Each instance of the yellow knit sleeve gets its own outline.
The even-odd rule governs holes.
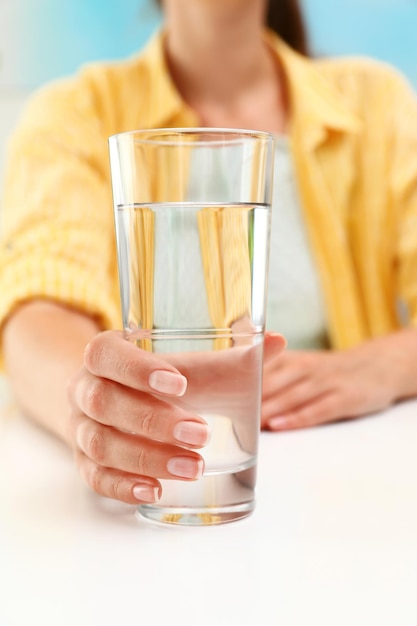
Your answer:
[[[2,222],[0,246],[0,324],[18,304],[35,297],[47,298],[64,303],[98,317],[103,327],[120,327],[119,306],[112,203],[109,179],[107,137],[95,112],[95,104],[81,78],[58,82],[42,90],[32,98],[9,145],[1,210]]]

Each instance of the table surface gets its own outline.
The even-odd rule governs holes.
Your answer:
[[[406,402],[376,416],[297,432],[261,435],[256,510],[248,519],[222,526],[199,528],[153,526],[134,517],[134,508],[96,496],[81,482],[67,448],[18,414],[12,403],[5,379],[0,381],[0,626],[102,626],[128,624],[246,626],[417,626],[417,402]]]

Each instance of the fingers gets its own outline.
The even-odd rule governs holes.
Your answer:
[[[70,382],[71,426],[76,458],[80,473],[91,488],[98,494],[130,503],[155,501],[161,496],[160,480],[169,479],[196,480],[204,471],[204,460],[193,448],[203,447],[209,440],[208,426],[199,416],[188,412],[176,399],[186,392],[187,380],[174,365],[151,353],[146,352],[125,340],[120,332],[110,331],[98,335],[89,343],[85,351],[84,366]],[[286,341],[279,335],[270,335],[266,340],[266,350],[278,354],[283,348]],[[238,362],[245,372],[256,360],[256,351],[246,351]],[[178,363],[182,371],[186,371],[180,358]],[[218,375],[220,369],[218,361],[214,372]],[[234,362],[241,353],[233,352]],[[195,373],[192,367],[188,375]]]
[[[342,419],[347,419],[355,415],[344,415],[337,396],[331,393],[320,396],[316,397],[311,401],[290,411],[286,414],[280,414],[263,421],[264,427],[274,431],[292,430],[310,427],[327,423]]]
[[[72,404],[90,418],[104,425],[113,426],[120,430],[124,430],[136,435],[165,442],[184,445],[192,447],[200,447],[205,445],[209,438],[209,430],[205,421],[197,415],[191,414],[180,408],[153,396],[122,385],[116,382],[95,376],[84,369],[71,381],[70,396]]]
[[[201,456],[190,450],[172,445],[166,445],[139,437],[105,426],[78,414],[73,416],[76,437],[75,458],[80,474],[93,491],[100,495],[133,504],[140,502],[155,502],[160,498],[162,489],[158,479],[179,479],[188,481],[200,478],[204,470],[204,462]]]
[[[329,378],[320,367],[312,371],[305,371],[301,364],[299,370],[290,366],[284,371],[266,378],[263,393],[262,413],[261,420],[262,427],[271,430],[287,430],[308,427],[351,416],[346,414],[347,408],[349,406],[345,387],[339,379],[334,380]]]
[[[366,392],[362,389],[358,389],[351,381],[339,380],[330,380],[319,377],[313,377],[309,380],[303,380],[276,394],[276,396],[271,395],[263,401],[261,422],[263,427],[272,430],[291,430],[319,425],[334,421],[356,418],[379,408],[379,406],[370,406],[366,401]]]
[[[340,367],[337,357],[321,352],[297,352],[291,351],[268,363],[264,369],[262,415],[261,420],[262,427],[271,430],[288,430],[308,427],[347,417],[344,413],[348,405],[346,401],[346,383],[344,378],[337,375]]]
[[[80,473],[82,477],[87,484],[93,491],[102,496],[118,500],[127,504],[150,503],[154,503],[158,501],[161,495],[161,486],[158,480],[143,476],[139,476],[121,472],[113,469],[100,466],[90,459],[80,450],[76,450],[75,459]]]
[[[322,352],[308,351],[303,352],[293,351],[286,351],[283,353],[276,353],[273,349],[268,351],[264,360],[264,377],[263,392],[265,397],[299,383],[300,381],[314,377],[318,380],[325,378],[332,367],[331,360],[327,354]]]
[[[282,388],[275,388],[275,393],[268,393],[268,384],[264,397],[264,410],[271,415],[284,415],[292,412],[299,407],[314,401],[323,394],[330,391],[326,380],[319,377],[306,377],[298,379],[294,378],[294,383]]]
[[[287,343],[285,338],[281,334],[269,332],[266,331],[264,341],[264,358],[267,362],[271,356],[275,356],[283,351],[286,347]]]
[[[98,335],[87,345],[84,356],[84,362],[86,367],[91,373],[123,384],[132,388],[146,392],[156,392],[160,394],[174,396],[181,396],[186,392],[187,382],[185,378],[176,368],[152,354],[138,348],[123,338],[121,333],[113,331],[106,331]]]
[[[163,479],[168,478],[180,478],[192,480],[200,477],[204,468],[203,458],[195,452],[178,446],[164,444],[139,437],[99,424],[92,420],[80,416],[76,428],[76,440],[78,448],[92,461],[97,465],[104,468],[111,468],[132,474]]]
[[[182,396],[186,390],[187,380],[174,366],[154,355],[141,350],[124,339],[121,333],[110,331],[98,335],[89,343],[85,351],[84,365],[69,382],[68,391],[70,406],[70,430],[77,464],[80,472],[89,486],[98,494],[129,503],[157,501],[161,494],[160,479],[196,480],[202,475],[204,468],[203,458],[191,449],[204,446],[209,438],[208,426],[202,418],[172,403],[174,399]]]

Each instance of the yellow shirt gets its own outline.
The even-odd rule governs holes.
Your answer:
[[[291,111],[290,140],[306,224],[325,299],[332,347],[347,348],[371,337],[386,334],[400,327],[399,305],[406,311],[411,324],[417,324],[417,100],[401,75],[382,64],[362,59],[305,59],[291,50],[274,35],[268,34],[270,45],[283,64],[289,87]],[[97,316],[103,327],[120,328],[121,322],[107,136],[132,129],[173,126],[198,126],[198,118],[183,101],[172,82],[164,60],[161,34],[153,39],[143,53],[122,62],[98,63],[86,66],[77,75],[46,86],[33,96],[10,143],[2,209],[3,222],[0,255],[0,323],[19,303],[34,297],[52,298]]]

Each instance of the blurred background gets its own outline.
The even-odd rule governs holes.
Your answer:
[[[2,169],[5,142],[19,115],[22,105],[30,92],[46,82],[60,76],[73,73],[82,64],[91,60],[122,58],[139,50],[158,27],[161,18],[152,0],[0,0],[0,174]],[[314,55],[368,55],[390,63],[402,71],[417,90],[417,0],[301,0],[305,13]]]

